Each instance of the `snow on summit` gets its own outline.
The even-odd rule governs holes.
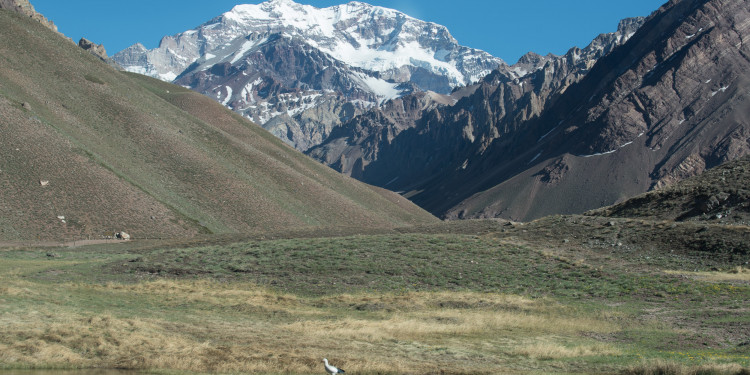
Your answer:
[[[206,54],[221,55],[213,51],[236,39],[255,33],[279,33],[303,38],[312,46],[351,66],[383,73],[382,77],[402,82],[407,81],[413,72],[420,69],[447,78],[449,88],[471,83],[502,64],[502,60],[482,51],[458,45],[445,26],[419,20],[395,10],[359,2],[355,2],[323,8],[300,4],[290,0],[272,0],[259,4],[246,4],[240,5],[193,30],[164,38],[157,49],[140,52],[146,55],[147,59],[127,58],[119,53],[113,57],[128,70],[142,72],[163,79],[173,78],[183,72],[188,66]]]
[[[291,0],[271,0],[263,3],[237,5],[229,11],[191,30],[162,38],[159,47],[149,50],[138,44],[114,54],[113,59],[125,69],[172,82],[205,94],[262,126],[289,144],[303,150],[322,142],[332,129],[366,110],[415,90],[448,94],[456,87],[474,83],[505,63],[483,51],[459,45],[445,26],[419,20],[396,10],[355,2],[323,8],[295,3]]]

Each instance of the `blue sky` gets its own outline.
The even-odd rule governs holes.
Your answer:
[[[589,0],[372,0],[363,2],[399,10],[413,17],[447,26],[453,36],[463,45],[484,50],[512,64],[526,52],[563,54],[572,46],[585,47],[597,34],[615,31],[618,21],[624,17],[647,16],[667,0],[621,0],[617,1]],[[82,37],[104,45],[110,55],[139,41],[148,48],[156,47],[161,37],[189,30],[229,10],[236,4],[263,2],[255,0],[65,0],[30,0],[36,9],[54,22],[63,33],[76,41]],[[348,2],[347,0],[295,0],[300,3],[313,5],[320,8]]]

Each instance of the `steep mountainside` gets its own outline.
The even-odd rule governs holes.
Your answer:
[[[750,77],[750,6],[747,0],[678,0],[669,2],[652,14],[630,39],[601,58],[587,73],[571,75],[558,62],[548,61],[542,70],[516,80],[497,72],[486,78],[473,95],[464,98],[452,107],[436,108],[426,113],[413,129],[404,130],[389,143],[379,145],[380,156],[363,170],[362,180],[401,191],[421,206],[444,218],[493,217],[527,220],[555,213],[576,213],[611,204],[655,188],[666,186],[716,165],[750,153],[750,98],[748,92]],[[571,76],[569,87],[555,75]],[[566,58],[566,62],[577,61],[575,52]]]
[[[321,145],[310,150],[308,154],[344,173],[374,184],[398,190],[408,190],[421,184],[429,185],[433,176],[451,170],[463,170],[483,157],[490,145],[509,134],[522,131],[527,122],[538,117],[550,103],[588,73],[597,60],[628,39],[643,22],[642,17],[622,20],[616,32],[600,35],[585,49],[573,48],[564,56],[540,56],[530,52],[514,66],[497,69],[479,83],[454,92],[448,100],[441,100],[442,104],[400,105],[404,103],[424,102],[425,94],[415,94],[401,98],[385,107],[399,109],[398,116],[376,108],[348,122]],[[459,203],[452,200],[444,203]]]
[[[750,83],[750,2],[746,0],[672,0],[656,11],[627,43],[600,60],[578,84],[572,86],[537,120],[530,123],[511,145],[499,143],[489,152],[485,164],[474,170],[477,194],[446,210],[449,217],[502,215],[520,219],[527,219],[557,212],[579,212],[613,203],[648,190],[663,187],[701,172],[708,168],[750,153],[750,98],[747,91]],[[467,177],[451,176],[444,181],[466,181]]]
[[[230,233],[306,227],[343,226],[389,227],[436,220],[430,215],[395,194],[362,184],[328,169],[287,146],[267,132],[202,95],[180,87],[143,76],[119,72],[26,16],[0,9],[0,104],[0,239],[96,238],[122,229],[136,237],[163,237],[190,236],[200,233]]]
[[[642,194],[619,204],[591,211],[586,215],[597,216],[639,218],[658,220],[699,221],[713,223],[750,225],[750,161],[750,157],[746,156],[711,169],[697,176],[686,179],[668,187]]]
[[[473,85],[457,91],[449,95],[443,95],[432,92],[418,92],[388,101],[380,107],[374,108],[361,115],[357,116],[334,130],[323,143],[306,151],[308,155],[345,174],[361,180],[365,178],[363,174],[371,162],[378,159],[381,153],[381,147],[386,148],[402,131],[415,127],[417,123],[426,112],[438,107],[455,104],[458,99],[472,92],[479,85]],[[390,187],[388,181],[373,181],[381,186]]]
[[[210,96],[236,112],[260,124],[277,136],[296,148],[304,150],[323,141],[335,125],[352,117],[363,110],[386,97],[390,98],[400,94],[397,85],[378,79],[375,73],[346,65],[313,47],[299,37],[290,37],[279,34],[265,34],[254,37],[258,40],[241,39],[242,43],[258,44],[243,55],[240,60],[224,61],[216,57],[208,61],[200,60],[174,82]],[[368,84],[378,81],[383,88],[376,92]]]
[[[129,71],[139,72],[183,85],[213,97],[247,117],[260,123],[287,142],[302,150],[321,142],[334,127],[366,109],[379,105],[384,101],[410,92],[415,88],[447,94],[454,88],[477,81],[505,62],[484,52],[459,45],[444,26],[418,20],[397,11],[356,2],[321,9],[287,0],[272,0],[258,5],[241,5],[195,29],[164,38],[157,49],[147,50],[141,45],[135,45],[116,54],[113,59]]]

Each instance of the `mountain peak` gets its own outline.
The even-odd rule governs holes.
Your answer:
[[[313,47],[350,66],[380,73],[382,78],[402,82],[407,82],[415,72],[419,71],[420,76],[440,76],[441,81],[447,79],[441,91],[450,92],[452,88],[476,82],[494,69],[504,64],[502,60],[485,52],[459,45],[444,26],[416,19],[395,10],[376,6],[361,2],[355,2],[323,8],[296,3],[292,0],[270,0],[260,4],[241,4],[195,29],[164,38],[158,49],[146,52],[150,65],[133,67],[137,71],[151,70],[153,76],[165,79],[174,79],[193,63],[204,55],[220,55],[220,51],[237,39],[260,33],[282,33],[303,38]]]

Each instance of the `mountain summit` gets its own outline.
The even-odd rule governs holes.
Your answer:
[[[135,45],[115,55],[115,60],[127,69],[170,81],[185,71],[194,62],[209,55],[231,57],[230,61],[242,58],[254,45],[242,44],[236,49],[229,49],[235,39],[260,34],[282,34],[292,37],[300,37],[319,50],[348,65],[380,73],[381,78],[402,82],[412,80],[420,86],[430,86],[428,78],[441,79],[443,85],[437,91],[448,91],[454,87],[477,81],[504,62],[482,51],[459,45],[444,26],[416,19],[395,10],[357,2],[323,8],[299,4],[289,0],[272,0],[256,5],[250,4],[238,5],[229,11],[192,30],[163,38],[158,48],[146,51],[142,45]]]
[[[456,87],[476,82],[499,66],[507,66],[502,60],[482,51],[459,45],[444,26],[419,20],[394,10],[356,2],[324,8],[298,4],[289,0],[274,0],[255,5],[240,5],[194,29],[162,39],[159,47],[149,50],[139,43],[114,55],[113,59],[127,70],[171,81],[205,94],[264,127],[294,147],[304,150],[325,140],[332,129],[352,117],[393,98],[418,90],[448,94]]]

